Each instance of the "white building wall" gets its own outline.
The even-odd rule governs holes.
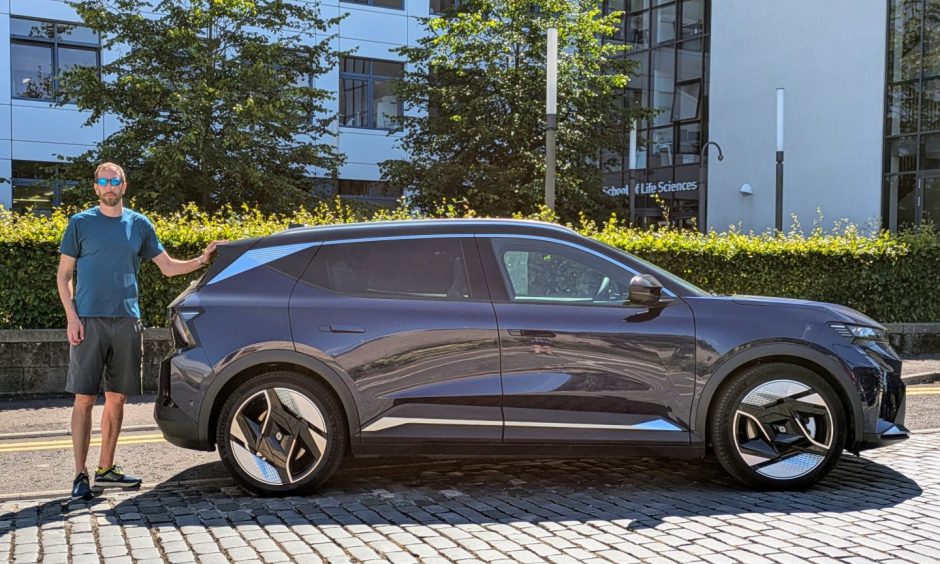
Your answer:
[[[117,119],[108,115],[100,122],[88,127],[83,125],[87,115],[70,106],[58,108],[47,102],[13,99],[10,71],[9,15],[64,21],[80,22],[75,12],[61,0],[0,0],[0,63],[5,72],[0,72],[0,178],[10,178],[12,160],[56,161],[56,155],[73,156],[90,149],[118,127]],[[351,51],[353,56],[394,61],[402,59],[391,50],[405,44],[414,44],[423,31],[417,20],[429,14],[429,0],[405,0],[404,9],[399,10],[328,0],[320,3],[321,15],[326,18],[349,14],[339,25],[335,48]],[[337,125],[335,143],[347,159],[340,171],[340,178],[360,180],[379,180],[380,174],[377,163],[387,159],[400,158],[402,153],[394,148],[396,138],[385,131],[341,127]],[[316,85],[333,92],[333,100],[327,103],[328,111],[338,112],[339,69],[335,68],[319,78]],[[0,182],[0,205],[9,208],[12,204],[11,184]],[[103,53],[101,57],[107,61],[109,54]]]
[[[841,217],[860,225],[880,220],[881,210],[887,2],[883,0],[787,0],[713,0],[712,7],[709,107],[709,139],[720,143],[726,159],[718,163],[715,151],[709,150],[707,225],[719,232],[739,223],[745,230],[763,231],[774,226],[775,192],[776,87],[786,88],[785,120],[784,229],[791,227],[791,214],[797,214],[804,231],[812,228],[819,207],[825,218],[822,227],[827,230]],[[753,186],[753,196],[743,196],[739,190],[745,182]]]

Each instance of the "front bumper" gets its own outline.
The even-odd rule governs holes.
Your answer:
[[[853,370],[859,389],[864,415],[862,439],[854,445],[854,452],[890,445],[909,438],[909,430],[905,427],[906,395],[906,386],[901,377],[901,360],[887,343],[869,343],[857,347],[867,362],[856,364]]]

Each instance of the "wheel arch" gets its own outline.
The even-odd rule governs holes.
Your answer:
[[[215,433],[218,417],[227,398],[240,385],[259,375],[280,370],[295,372],[318,380],[331,390],[343,408],[346,417],[348,434],[347,449],[350,448],[352,440],[357,437],[360,424],[358,410],[354,397],[348,386],[341,376],[321,361],[294,351],[270,350],[250,354],[231,363],[220,372],[208,387],[200,411],[200,433],[206,440],[209,445],[215,445],[216,440]]]
[[[708,424],[713,414],[714,399],[719,391],[730,382],[738,374],[756,365],[774,362],[790,363],[810,369],[828,382],[839,398],[845,413],[848,426],[845,446],[848,450],[863,439],[863,425],[864,417],[860,401],[852,401],[853,394],[858,397],[858,388],[854,381],[838,361],[808,346],[796,344],[777,344],[757,347],[743,351],[724,362],[711,375],[698,396],[694,409],[694,432],[699,434],[706,446],[710,446],[710,437],[708,437]]]

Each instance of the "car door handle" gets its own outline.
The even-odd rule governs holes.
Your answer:
[[[364,333],[366,332],[365,328],[357,326],[331,324],[333,325],[322,325],[318,327],[321,332],[342,333]]]
[[[553,338],[557,335],[553,332],[544,330],[520,329],[511,329],[507,331],[511,335],[515,336],[530,337]]]

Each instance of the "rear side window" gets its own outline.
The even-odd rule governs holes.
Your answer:
[[[401,239],[325,245],[303,277],[306,282],[342,294],[382,298],[470,300],[470,286],[467,275],[466,260],[460,240],[453,238],[429,238],[425,239]]]

